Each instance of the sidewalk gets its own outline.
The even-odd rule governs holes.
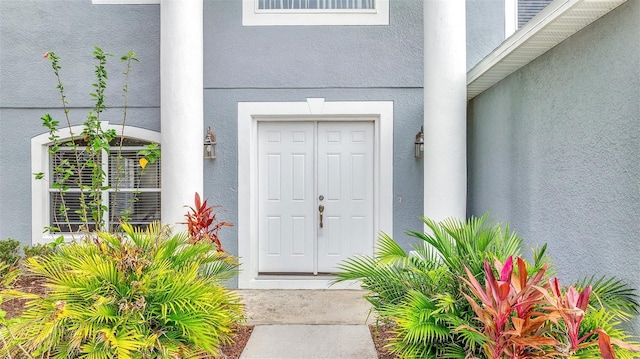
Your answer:
[[[238,290],[245,303],[247,315],[247,324],[256,326],[240,358],[251,359],[317,359],[336,359],[341,358],[376,359],[377,355],[367,326],[374,318],[368,319],[370,305],[362,297],[365,292],[358,290]]]

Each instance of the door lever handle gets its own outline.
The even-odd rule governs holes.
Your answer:
[[[319,209],[320,217],[320,228],[323,228],[323,219],[324,205],[320,205],[318,209]]]

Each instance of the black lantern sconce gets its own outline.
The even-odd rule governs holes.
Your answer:
[[[418,159],[423,158],[424,154],[424,134],[423,127],[422,125],[420,130],[416,135],[416,136],[414,144],[414,155],[416,159]]]
[[[213,133],[210,127],[208,127],[207,130],[203,145],[204,147],[204,158],[207,159],[216,159],[217,155],[217,148],[216,150],[217,142],[216,135]]]

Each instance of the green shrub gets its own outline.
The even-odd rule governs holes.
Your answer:
[[[34,246],[24,246],[23,249],[24,255],[26,258],[35,257],[40,257],[52,254],[54,250],[52,246],[45,244],[38,244]]]
[[[451,219],[439,222],[423,217],[428,232],[407,231],[407,234],[419,240],[411,253],[407,253],[389,236],[382,234],[378,240],[375,257],[354,257],[341,263],[336,281],[359,280],[362,288],[369,292],[366,297],[381,320],[392,324],[394,336],[388,344],[391,352],[402,358],[485,358],[483,349],[487,344],[487,337],[482,334],[484,329],[465,294],[469,295],[468,287],[461,278],[475,278],[481,282],[486,278],[485,263],[504,262],[510,257],[521,257],[522,239],[502,225],[492,223],[486,214],[480,218],[473,217],[465,221]],[[583,328],[588,333],[599,328],[607,330],[613,343],[623,341],[636,345],[617,323],[627,321],[638,313],[638,297],[634,290],[614,278],[602,278],[594,283],[590,304],[594,309],[587,312]],[[542,271],[546,272],[543,281],[548,281],[553,272],[545,247],[534,251],[532,264],[522,261],[527,273],[534,275]],[[576,351],[576,357],[590,357],[594,348],[590,347]],[[614,347],[619,358],[631,358],[630,351],[620,347]],[[578,284],[576,288],[583,288],[593,283],[592,279]],[[602,309],[611,315],[602,316]],[[558,331],[564,328],[551,328]]]
[[[0,263],[3,263],[9,266],[9,267],[17,265],[20,259],[18,251],[19,251],[20,242],[16,240],[10,238],[6,240],[0,240]],[[0,271],[0,273],[6,273],[6,268],[4,271]]]
[[[204,242],[189,244],[187,234],[171,235],[167,228],[155,223],[144,232],[135,229],[124,223],[125,236],[102,233],[91,239],[59,247],[50,255],[36,259],[32,257],[25,260],[25,268],[28,274],[42,277],[50,291],[45,298],[12,291],[12,296],[29,299],[23,314],[8,328],[14,337],[10,342],[8,353],[0,351],[0,355],[18,355],[23,349],[34,357],[61,358],[182,358],[215,355],[221,345],[230,342],[233,327],[243,319],[243,309],[238,295],[222,286],[221,282],[235,273],[237,264],[234,258],[216,251],[215,245]]]
[[[391,238],[384,233],[379,238],[375,257],[356,257],[341,263],[337,281],[360,280],[362,288],[370,292],[366,297],[380,317],[394,323],[394,337],[390,344],[390,351],[404,358],[446,357],[463,358],[469,353],[480,356],[483,340],[481,336],[469,331],[459,332],[456,328],[470,324],[474,317],[472,308],[465,300],[461,291],[462,283],[459,277],[465,274],[464,265],[481,276],[485,259],[496,258],[503,260],[512,255],[519,255],[522,241],[516,234],[488,221],[488,215],[478,218],[472,218],[466,221],[448,220],[439,223],[427,218],[422,218],[431,233],[408,231],[409,235],[419,240],[409,255]],[[539,254],[540,262],[545,257]]]

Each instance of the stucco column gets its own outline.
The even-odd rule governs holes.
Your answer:
[[[162,158],[162,223],[184,228],[175,224],[184,221],[185,205],[192,205],[195,191],[202,194],[203,188],[203,15],[203,0],[161,0],[161,124]]]
[[[453,217],[464,219],[466,215],[466,49],[466,27],[465,0],[424,0],[424,184],[424,215],[437,220]]]

